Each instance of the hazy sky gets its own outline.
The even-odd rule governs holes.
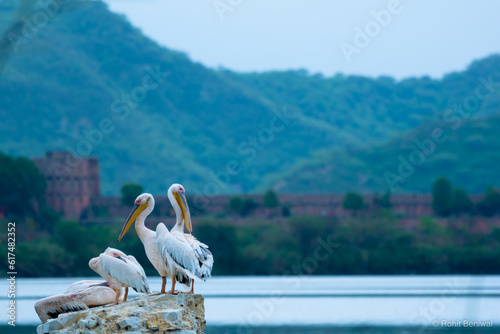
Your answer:
[[[500,51],[499,37],[500,27],[500,1],[442,0],[438,1],[422,0],[351,1],[329,0],[133,0],[105,0],[113,11],[125,14],[134,25],[160,44],[169,48],[186,52],[192,59],[211,67],[223,67],[239,71],[262,71],[306,68],[311,72],[320,72],[327,75],[338,73],[367,75],[371,76],[390,75],[398,78],[427,75],[439,77],[446,73],[463,69],[472,61]],[[373,15],[374,11],[380,13],[378,24]]]

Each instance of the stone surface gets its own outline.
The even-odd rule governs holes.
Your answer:
[[[137,317],[128,317],[118,322],[118,327],[119,325],[120,329],[127,330],[134,330],[141,329],[142,327],[142,321]]]
[[[43,325],[38,326],[37,334],[52,334],[73,333],[77,334],[92,333],[108,334],[113,333],[161,333],[166,331],[170,333],[199,334],[203,333],[206,325],[204,317],[204,298],[200,295],[179,294],[175,296],[169,295],[143,296],[131,299],[125,303],[109,307],[98,307],[83,311],[62,314],[56,319],[50,320]]]

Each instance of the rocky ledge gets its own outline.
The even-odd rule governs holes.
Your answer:
[[[125,303],[108,307],[98,307],[83,311],[61,314],[55,319],[37,327],[37,334],[43,334],[47,333],[54,334],[70,333],[79,334],[144,333],[159,333],[198,334],[203,333],[206,325],[204,314],[204,299],[202,295],[178,294],[180,295],[167,295],[145,296],[130,299]]]

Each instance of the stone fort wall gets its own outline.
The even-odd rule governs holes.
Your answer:
[[[44,157],[32,159],[46,179],[47,183],[47,190],[45,196],[46,203],[57,212],[64,212],[64,218],[79,219],[85,221],[99,221],[99,219],[120,218],[127,217],[133,205],[123,205],[119,197],[100,197],[100,180],[98,159],[94,157],[76,158],[69,152],[53,152],[46,152]],[[292,215],[308,215],[341,216],[351,214],[342,208],[343,194],[279,194],[280,206],[285,205],[289,208]],[[433,215],[432,194],[398,194],[391,196],[392,211],[408,218]],[[190,202],[191,210],[194,215],[202,213],[214,215],[222,213],[231,214],[228,205],[231,195],[211,196],[198,196],[194,194]],[[175,215],[166,195],[155,196],[156,206],[153,216],[166,217]],[[281,215],[281,210],[277,209],[273,211],[263,207],[262,195],[243,195],[242,198],[252,198],[258,206],[252,213],[253,216],[259,216],[268,217],[272,214]],[[376,209],[373,203],[374,195],[364,195],[365,213],[369,213]],[[471,195],[471,199],[476,202],[480,199],[481,195]]]
[[[340,216],[352,214],[342,208],[343,195],[327,194],[308,195],[292,194],[279,194],[280,206],[285,205],[290,208],[291,215],[307,215]],[[432,208],[432,194],[400,194],[391,196],[392,211],[405,217],[412,218],[435,215]],[[134,204],[126,205],[122,204],[119,197],[100,197],[93,200],[85,218],[96,218],[100,209],[103,217],[127,217]],[[199,213],[215,215],[222,213],[230,213],[228,202],[232,196],[226,195],[205,197],[203,201],[197,201],[196,196],[189,199],[191,212],[195,215]],[[175,215],[166,196],[155,196],[155,210],[152,216],[166,217]],[[268,217],[273,211],[263,207],[262,195],[246,195],[241,198],[252,198],[258,206],[252,213],[253,216],[261,216]],[[376,209],[373,201],[374,195],[364,195],[364,201],[366,207],[364,211],[368,214]],[[479,200],[480,195],[472,195],[471,199],[475,201]],[[276,214],[281,216],[281,209],[277,208]]]

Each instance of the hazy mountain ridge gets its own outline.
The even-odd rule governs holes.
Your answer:
[[[456,130],[443,128],[444,132],[441,141],[429,143],[435,128],[442,128],[442,123],[432,123],[426,124],[397,139],[392,140],[386,144],[368,149],[361,149],[342,151],[327,151],[313,159],[300,162],[284,176],[271,176],[269,182],[279,184],[282,192],[300,192],[304,189],[312,188],[320,192],[328,193],[333,187],[340,192],[357,191],[366,193],[374,191],[383,192],[430,192],[432,184],[429,180],[433,180],[442,175],[449,177],[455,186],[463,188],[472,193],[482,193],[487,186],[499,186],[498,174],[500,138],[498,134],[500,130],[500,116],[493,116],[485,118],[472,119]],[[422,158],[410,158],[415,150]]]
[[[107,194],[117,193],[121,184],[131,180],[143,183],[148,192],[165,192],[171,182],[183,182],[185,186],[201,192],[209,182],[214,182],[213,173],[224,173],[228,163],[235,161],[243,166],[242,172],[230,176],[228,186],[220,183],[217,190],[221,193],[262,189],[279,184],[285,185],[283,190],[305,192],[317,191],[337,192],[352,188],[364,191],[383,190],[385,185],[379,181],[374,166],[365,164],[382,151],[383,165],[389,165],[400,154],[396,138],[413,128],[439,121],[444,110],[453,102],[474,91],[478,78],[500,70],[500,56],[494,56],[475,62],[465,71],[451,74],[441,80],[415,78],[398,81],[384,77],[375,79],[342,75],[326,78],[301,71],[238,74],[228,71],[215,71],[193,62],[184,54],[166,49],[145,37],[121,16],[112,13],[100,2],[87,2],[62,12],[10,57],[0,79],[0,133],[3,139],[0,143],[0,150],[10,154],[34,156],[42,155],[45,150],[68,149],[77,151],[93,136],[83,134],[98,129],[102,119],[111,119],[113,130],[91,143],[90,154],[100,157],[103,190]],[[146,90],[147,96],[123,117],[123,96],[130,95],[151,72],[166,73],[156,89]],[[334,172],[340,166],[357,170],[361,179],[376,180],[360,182],[349,177],[325,182],[323,174],[314,172],[312,166],[319,166],[324,173]],[[281,130],[272,132],[272,137],[262,137],[275,117],[276,110],[295,115]],[[499,93],[483,102],[479,116],[489,117],[498,114]],[[2,3],[0,14],[1,18],[12,17],[13,7]],[[405,191],[423,191],[422,185],[405,182]],[[479,188],[480,180],[471,180],[473,189]]]

